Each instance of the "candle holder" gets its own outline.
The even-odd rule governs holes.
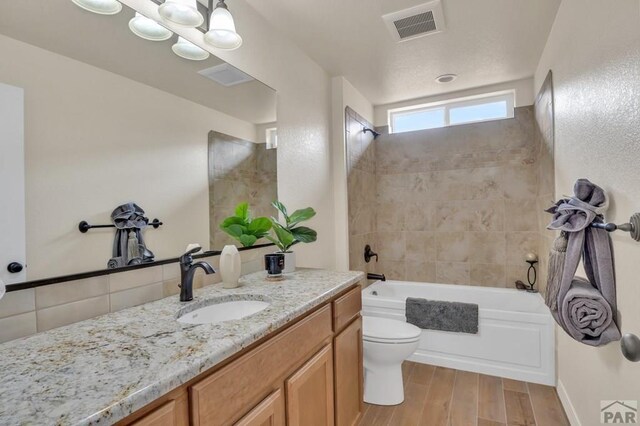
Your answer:
[[[539,291],[533,288],[536,283],[537,279],[537,271],[535,266],[538,262],[538,260],[526,260],[526,261],[529,265],[529,267],[527,271],[527,279],[529,286],[529,287],[525,289],[525,290],[529,292],[536,293]]]

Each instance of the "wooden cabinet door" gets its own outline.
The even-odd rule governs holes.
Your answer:
[[[334,342],[335,358],[335,394],[336,426],[352,426],[359,420],[363,410],[363,354],[362,331],[362,319],[358,318],[336,337]]]
[[[278,389],[270,395],[234,425],[237,426],[285,426],[284,413],[284,399],[282,390]]]
[[[334,426],[334,400],[333,377],[333,355],[332,344],[328,344],[286,381],[287,399],[287,426]]]
[[[178,423],[176,409],[176,401],[170,401],[163,405],[131,424],[131,426],[176,426]]]

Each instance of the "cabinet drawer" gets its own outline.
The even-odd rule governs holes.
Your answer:
[[[178,424],[177,420],[176,405],[175,401],[170,401],[131,424],[131,426],[175,426]]]
[[[314,350],[332,336],[331,323],[331,306],[328,305],[320,309],[222,369],[192,386],[190,390],[192,425],[226,425],[235,421],[275,390],[279,388],[287,375],[311,356]]]
[[[333,304],[333,319],[334,329],[336,332],[342,329],[358,316],[361,310],[361,287],[358,285],[347,293],[334,301]]]

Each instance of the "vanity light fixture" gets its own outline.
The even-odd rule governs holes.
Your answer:
[[[72,0],[72,2],[83,9],[97,14],[106,15],[114,15],[118,13],[122,10],[122,5],[119,1],[115,0]]]
[[[215,8],[211,13],[208,30],[204,36],[204,40],[208,43],[217,48],[227,50],[233,50],[239,48],[242,44],[242,38],[236,31],[234,20],[224,0],[219,0]]]
[[[185,59],[199,61],[207,59],[209,57],[209,53],[192,43],[180,36],[179,36],[177,42],[172,47],[173,52],[177,55]]]
[[[129,25],[130,30],[136,35],[146,40],[155,41],[165,41],[172,37],[173,33],[155,21],[142,15],[138,12],[135,12],[135,17],[130,20]]]
[[[197,0],[165,0],[165,2],[159,6],[158,11],[161,17],[175,24],[187,27],[199,27],[204,21],[202,14],[198,11],[197,4]]]

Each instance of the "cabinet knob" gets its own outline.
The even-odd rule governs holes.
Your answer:
[[[8,272],[13,273],[18,273],[22,271],[24,267],[23,266],[21,263],[17,262],[11,262],[7,267]]]

